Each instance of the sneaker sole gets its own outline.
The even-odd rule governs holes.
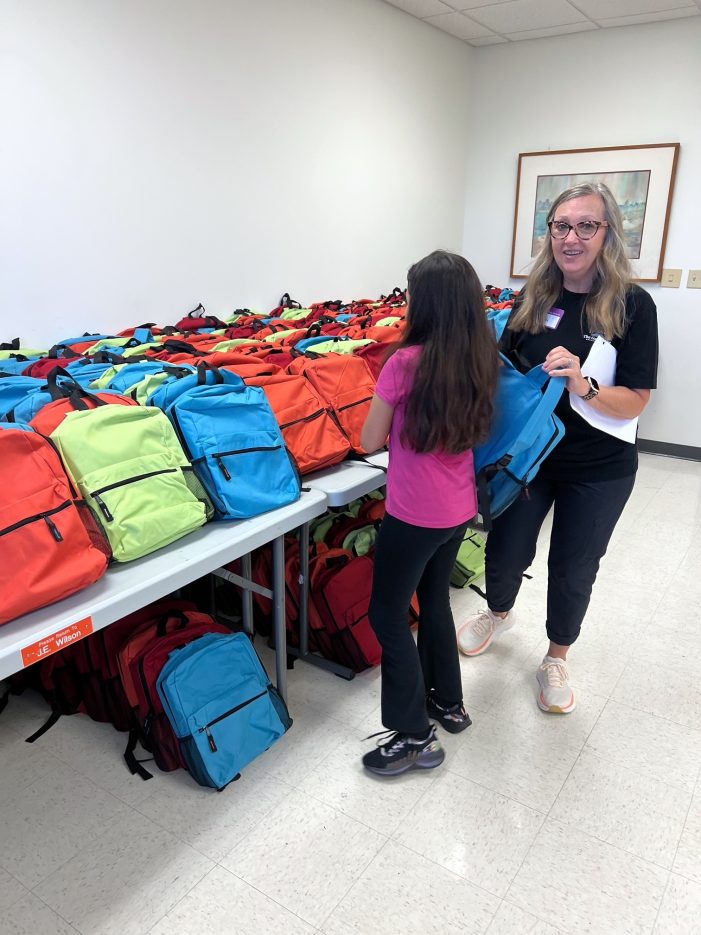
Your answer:
[[[541,690],[537,700],[539,708],[543,711],[547,713],[563,715],[571,713],[576,707],[576,702],[573,694],[572,699],[569,705],[563,707],[555,705],[548,706],[545,702]]]
[[[392,768],[380,769],[363,764],[364,768],[375,775],[390,777],[394,777],[415,769],[430,769],[435,768],[442,764],[445,758],[445,753],[441,750],[439,753],[433,754],[430,762],[421,762],[417,760],[405,765]]]
[[[512,628],[515,624],[511,623],[508,625],[500,628],[497,633],[493,633],[487,637],[485,641],[476,648],[471,650],[465,650],[460,644],[460,634],[467,625],[463,625],[457,632],[458,649],[461,654],[470,657],[477,656],[485,652],[494,640],[498,638]]]

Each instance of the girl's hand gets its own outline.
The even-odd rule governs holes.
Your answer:
[[[547,375],[561,376],[565,377],[567,390],[579,396],[585,395],[589,389],[588,381],[583,376],[581,372],[581,364],[579,358],[562,346],[558,346],[550,351],[546,357],[542,366]]]

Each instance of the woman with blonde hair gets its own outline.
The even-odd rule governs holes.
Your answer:
[[[488,539],[486,581],[487,609],[470,617],[457,632],[461,653],[475,657],[514,625],[514,606],[524,572],[534,559],[539,531],[548,512],[554,507],[548,562],[547,631],[550,647],[537,673],[539,707],[546,712],[566,714],[574,710],[575,700],[566,663],[568,649],[578,638],[600,562],[633,487],[638,460],[637,446],[593,426],[572,407],[570,397],[580,397],[595,414],[633,420],[643,411],[656,384],[658,346],[656,308],[650,295],[634,283],[625,250],[621,213],[610,190],[602,183],[585,183],[563,192],[553,203],[547,217],[548,232],[523,291],[515,303],[500,344],[502,352],[522,371],[541,363],[545,372],[566,378],[566,390],[555,411],[565,426],[565,436],[545,461],[529,490],[496,520]],[[601,387],[593,376],[584,376],[581,369],[598,335],[611,343],[617,352],[614,385]]]

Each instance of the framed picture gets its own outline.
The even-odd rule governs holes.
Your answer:
[[[511,266],[511,277],[525,279],[547,233],[546,218],[553,202],[562,191],[588,181],[603,182],[610,188],[621,210],[627,251],[632,263],[636,280],[644,282],[658,282],[661,278],[673,187],[680,143],[523,153],[519,155]]]

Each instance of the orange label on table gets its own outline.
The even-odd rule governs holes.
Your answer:
[[[21,650],[24,668],[31,665],[50,655],[63,649],[67,646],[82,639],[93,632],[93,622],[91,617],[87,617],[61,630],[26,647]]]

